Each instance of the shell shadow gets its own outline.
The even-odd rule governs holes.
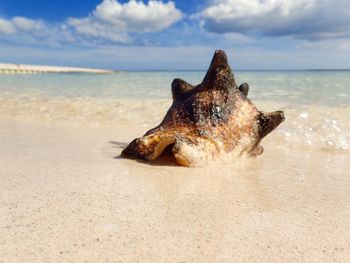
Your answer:
[[[123,149],[126,147],[127,147],[128,144],[124,142],[114,141],[110,141],[109,143],[115,146],[114,147],[114,148],[118,148]]]

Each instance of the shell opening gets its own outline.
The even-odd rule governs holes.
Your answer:
[[[175,139],[173,138],[167,138],[165,139],[160,141],[156,147],[155,148],[152,154],[148,159],[150,160],[154,160],[156,159],[163,154],[165,154],[168,152],[164,150],[170,148],[170,152],[175,143]]]

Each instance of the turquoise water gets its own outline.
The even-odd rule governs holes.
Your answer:
[[[83,74],[49,74],[27,75],[0,75],[0,93],[21,94],[43,96],[84,97],[119,98],[170,98],[170,84],[174,78],[181,78],[193,84],[199,84],[205,74],[205,71],[177,72],[120,72],[115,74],[105,75]],[[249,97],[254,100],[286,102],[298,104],[314,104],[332,106],[345,106],[350,105],[350,71],[237,71],[235,74],[237,84],[248,82],[250,85],[250,92]]]

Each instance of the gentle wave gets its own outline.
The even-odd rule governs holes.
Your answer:
[[[162,119],[171,103],[171,100],[159,99],[155,100],[147,99],[137,99],[133,100],[112,98],[110,99],[87,97],[70,98],[66,97],[39,97],[19,95],[15,96],[10,94],[2,94],[0,97],[0,114],[7,116],[33,121],[43,121],[51,123],[58,123],[64,125],[80,125],[84,124],[94,126],[134,127],[141,128],[145,131],[157,125]],[[332,107],[316,105],[299,105],[287,103],[279,103],[271,101],[254,101],[258,108],[266,111],[281,110],[285,112],[286,120],[279,128],[264,140],[264,144],[272,143],[290,147],[300,147],[318,150],[327,150],[350,151],[350,107],[346,106],[336,107]]]
[[[286,121],[276,130],[276,134],[268,138],[269,141],[276,140],[280,140],[283,145],[290,147],[299,147],[322,150],[331,150],[350,151],[350,107],[341,107],[337,108],[333,107],[328,107],[316,105],[300,106],[281,105],[281,109],[285,111]]]

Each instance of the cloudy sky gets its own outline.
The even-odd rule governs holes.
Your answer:
[[[172,0],[151,0],[147,1],[121,0],[0,0],[0,62],[43,64],[142,70],[162,69],[167,70],[178,69],[185,70],[206,68],[215,49],[227,50],[233,69],[339,69],[350,68],[350,0]]]

